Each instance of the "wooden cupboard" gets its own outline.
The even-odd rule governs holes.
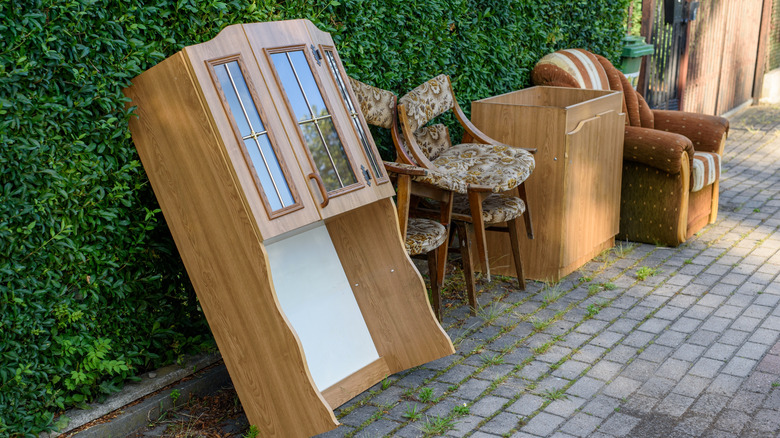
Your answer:
[[[526,278],[545,281],[557,281],[575,270],[604,250],[614,246],[614,237],[618,233],[622,169],[624,124],[625,114],[621,113],[622,97],[621,92],[540,86],[521,90],[472,102],[472,122],[487,135],[501,142],[518,147],[537,148],[535,170],[525,182],[533,219],[535,239],[519,239]],[[488,243],[491,271],[503,275],[515,275],[508,238],[503,233],[488,232]]]
[[[454,353],[453,346],[429,307],[424,282],[405,252],[392,199],[394,193],[331,38],[307,20],[231,25],[209,42],[187,47],[138,76],[125,92],[137,110],[129,125],[136,147],[250,422],[258,427],[262,436],[310,436],[338,426],[332,410],[388,375]]]

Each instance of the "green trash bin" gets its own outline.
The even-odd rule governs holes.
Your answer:
[[[623,38],[623,49],[621,55],[621,64],[619,69],[629,80],[634,88],[636,86],[641,65],[641,61],[642,57],[653,53],[654,49],[654,45],[645,43],[644,37],[638,36],[627,36]]]

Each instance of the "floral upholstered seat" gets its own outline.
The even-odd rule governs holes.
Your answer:
[[[506,222],[521,216],[525,212],[526,208],[525,203],[518,197],[501,194],[491,194],[484,199],[483,204],[483,220],[486,225],[491,225]],[[455,195],[453,205],[453,213],[460,214],[470,214],[469,202],[467,197],[463,195]]]
[[[468,185],[468,197],[458,198],[467,206],[456,211],[460,217],[473,223],[474,227],[478,258],[488,279],[490,278],[490,269],[488,261],[485,224],[489,225],[506,222],[512,243],[512,249],[520,286],[524,288],[518,243],[516,237],[518,229],[517,217],[524,216],[528,238],[533,237],[530,216],[526,212],[527,201],[522,183],[529,177],[536,165],[530,150],[498,143],[479,131],[467,118],[456,101],[449,76],[440,75],[417,87],[399,99],[398,117],[404,139],[396,144],[400,161],[450,175]],[[433,119],[451,110],[465,131],[463,143],[453,145],[447,127],[441,124],[429,124]],[[484,218],[500,218],[504,220],[486,222]]]
[[[432,251],[442,245],[447,240],[447,231],[444,225],[430,219],[418,218],[410,218],[407,225],[405,240],[406,251],[411,255],[425,254]]]
[[[424,126],[431,120],[449,110],[454,110],[461,123],[468,120],[457,114],[462,113],[454,97],[448,75],[439,75],[414,89],[399,99],[399,105],[403,105],[401,120],[402,127],[406,127],[404,134],[409,143],[408,149],[416,163],[427,168],[435,168],[448,173],[455,173],[469,184],[485,187],[494,193],[499,193],[513,189],[529,177],[535,165],[532,155],[528,151],[499,143],[485,137],[469,122],[466,131],[471,135],[486,140],[481,143],[467,143],[452,145],[448,130],[444,125],[438,124]]]
[[[450,174],[457,174],[468,184],[489,187],[494,194],[512,190],[529,177],[534,168],[534,161],[532,156],[526,151],[502,145],[488,145],[472,143],[466,143],[450,147],[442,151],[432,162],[440,171]]]

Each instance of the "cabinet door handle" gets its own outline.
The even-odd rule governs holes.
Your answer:
[[[320,175],[315,172],[313,172],[308,175],[309,179],[315,180],[320,191],[322,196],[323,200],[320,205],[321,209],[327,206],[329,202],[329,197],[326,189]]]

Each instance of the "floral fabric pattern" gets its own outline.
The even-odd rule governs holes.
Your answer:
[[[425,172],[425,175],[411,177],[413,181],[429,184],[436,187],[462,194],[467,194],[468,184],[456,176],[434,169],[427,169],[416,166],[395,162],[393,166],[406,169],[419,171],[421,170]],[[392,169],[387,169],[389,173],[393,173]]]
[[[526,205],[519,197],[502,194],[491,194],[485,198],[482,205],[483,211],[483,220],[486,225],[498,224],[504,222],[520,217],[526,210]],[[463,195],[455,195],[453,203],[453,213],[470,215],[470,210],[468,197]]]
[[[432,162],[441,172],[456,175],[466,183],[488,187],[495,193],[500,193],[514,188],[527,179],[535,168],[535,162],[531,154],[524,150],[504,145],[491,145],[467,143],[454,146],[446,150]]]
[[[454,97],[451,91],[449,77],[445,75],[440,75],[422,84],[399,99],[399,103],[404,105],[412,133],[416,131],[437,116],[453,108],[454,104]]]
[[[415,139],[419,147],[425,156],[430,160],[436,159],[443,151],[451,146],[451,143],[448,128],[442,124],[433,124],[435,125],[425,126],[414,132]]]
[[[374,87],[354,79],[350,77],[349,80],[352,86],[354,92],[359,102],[360,107],[367,123],[389,129],[393,126],[396,98],[395,94],[389,91]]]
[[[410,218],[407,227],[407,231],[405,239],[405,244],[407,252],[411,255],[427,253],[437,248],[443,244],[446,239],[447,235],[445,226],[433,220],[418,218]]]

